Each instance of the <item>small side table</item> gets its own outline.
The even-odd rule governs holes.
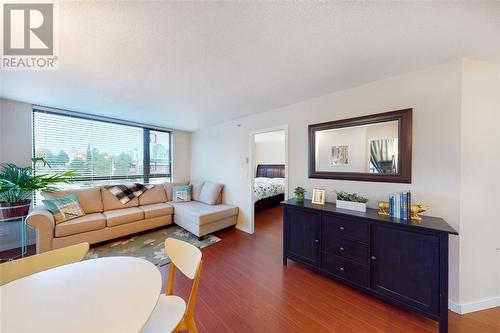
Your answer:
[[[0,258],[0,262],[6,261],[10,261],[25,256],[27,252],[27,228],[26,221],[27,215],[23,215],[25,216],[11,217],[13,218],[0,219],[0,225],[3,226],[9,225],[13,223],[14,221],[19,220],[21,221],[20,227],[21,229],[21,250],[19,254],[11,257],[4,258]]]

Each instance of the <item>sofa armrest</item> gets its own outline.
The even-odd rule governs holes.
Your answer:
[[[36,230],[36,247],[37,253],[40,253],[48,251],[52,249],[52,241],[54,237],[55,229],[55,222],[54,217],[51,212],[42,206],[43,207],[38,207],[30,212],[27,218],[27,225]]]

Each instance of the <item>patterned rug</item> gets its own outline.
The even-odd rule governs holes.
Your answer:
[[[197,237],[179,226],[173,226],[168,228],[114,240],[104,244],[96,246],[92,246],[84,260],[112,256],[131,256],[145,259],[156,265],[161,266],[168,264],[170,260],[166,254],[164,244],[164,240],[170,237],[185,241],[201,249],[220,241],[221,239],[212,235],[205,236],[203,240],[199,241]]]

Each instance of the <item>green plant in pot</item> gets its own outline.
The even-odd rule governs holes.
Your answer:
[[[294,189],[295,200],[298,202],[303,202],[304,200],[304,196],[305,192],[306,192],[304,188],[299,186]]]
[[[338,192],[337,191],[337,195],[336,206],[338,208],[352,210],[363,212],[366,212],[366,204],[369,200],[365,197],[357,194],[358,193],[350,193],[342,191]]]
[[[32,194],[36,191],[54,192],[58,190],[56,184],[69,183],[76,174],[72,171],[68,171],[49,175],[45,174],[35,174],[35,170],[34,166],[38,163],[42,163],[45,166],[51,167],[43,158],[32,158],[33,167],[20,167],[14,164],[7,163],[0,165],[0,218],[5,219],[23,216],[27,215],[30,207]]]

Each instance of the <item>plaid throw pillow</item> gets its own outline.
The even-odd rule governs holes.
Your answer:
[[[126,204],[131,200],[141,195],[149,189],[154,187],[154,185],[146,185],[138,183],[132,184],[125,184],[119,185],[105,186],[105,188],[113,194],[122,204]]]
[[[85,215],[85,213],[82,208],[75,194],[59,198],[47,199],[42,200],[47,209],[54,215],[55,222],[56,224],[76,218]]]

